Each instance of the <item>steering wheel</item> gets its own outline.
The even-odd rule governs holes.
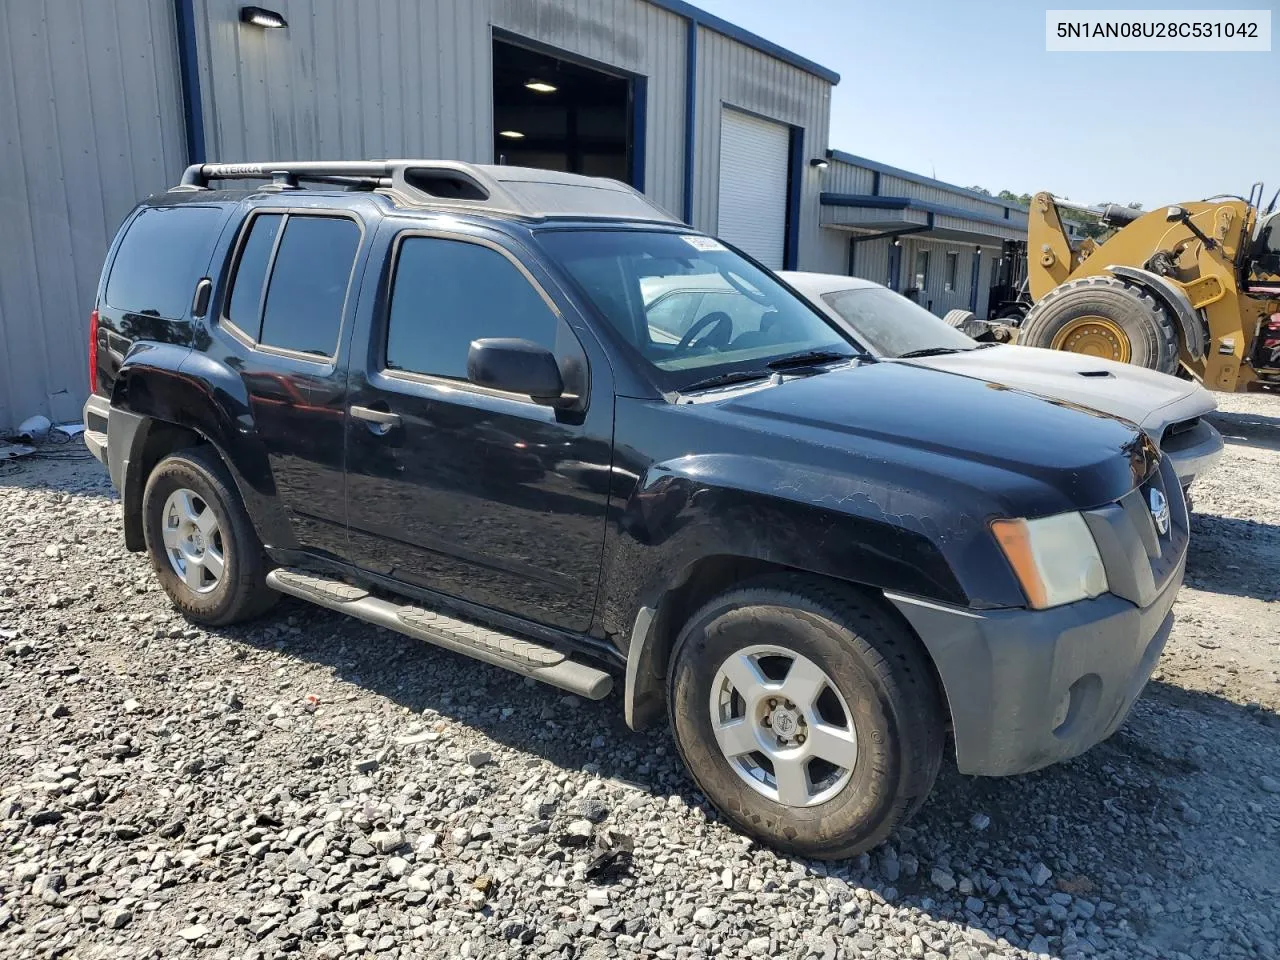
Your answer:
[[[702,345],[720,347],[728,345],[732,332],[732,318],[724,311],[713,311],[695,321],[681,339],[676,348],[676,352],[682,352],[690,349],[703,331],[710,327],[715,328],[702,339]]]

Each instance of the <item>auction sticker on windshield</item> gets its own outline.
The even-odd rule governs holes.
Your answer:
[[[684,235],[680,238],[700,252],[722,252],[727,249],[717,240],[711,237],[695,235]]]

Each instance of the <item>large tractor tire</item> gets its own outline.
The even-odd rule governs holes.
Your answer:
[[[963,330],[968,322],[975,319],[974,314],[970,311],[962,309],[954,309],[949,311],[943,318],[944,322],[954,328]]]
[[[1132,364],[1166,373],[1174,373],[1178,367],[1178,340],[1175,320],[1149,292],[1111,277],[1094,276],[1067,282],[1052,290],[1033,306],[1020,330],[1018,342],[1023,345],[1069,351]]]

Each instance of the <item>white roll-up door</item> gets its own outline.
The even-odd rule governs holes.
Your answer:
[[[787,126],[761,119],[724,107],[721,124],[718,235],[773,269],[783,268],[786,226],[788,171],[790,132]]]

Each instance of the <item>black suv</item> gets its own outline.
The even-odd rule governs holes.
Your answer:
[[[126,545],[147,552],[171,601],[196,623],[226,624],[263,613],[282,592],[591,697],[603,698],[621,674],[626,721],[637,728],[666,712],[692,777],[732,823],[780,847],[811,856],[845,856],[874,846],[927,797],[951,729],[961,773],[996,775],[1028,771],[1079,753],[1116,730],[1151,672],[1169,633],[1189,537],[1185,502],[1171,466],[1133,424],[968,377],[871,356],[767,270],[615,182],[534,170],[427,161],[193,165],[179,186],[140,205],[121,228],[106,260],[91,321],[92,388],[85,438],[122,494]],[[704,275],[714,293],[678,323],[663,314],[661,290]],[[233,191],[210,185],[233,179],[271,182]]]

